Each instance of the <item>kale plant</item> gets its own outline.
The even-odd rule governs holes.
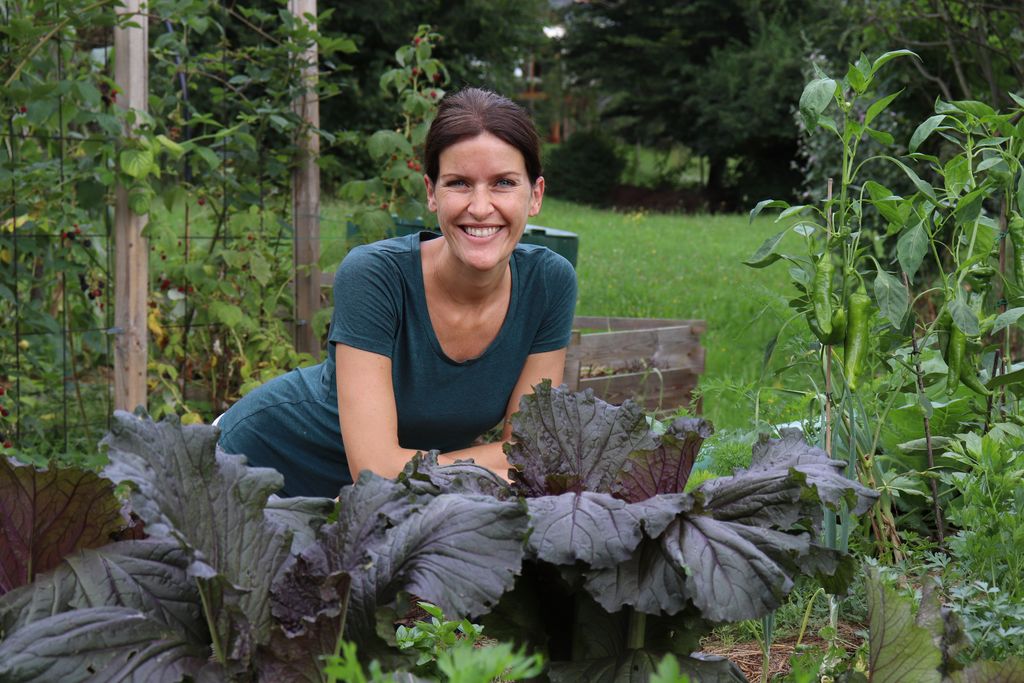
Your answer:
[[[395,648],[394,622],[408,610],[411,596],[434,603],[448,614],[483,618],[488,634],[548,652],[550,680],[645,680],[668,652],[680,656],[680,671],[703,681],[742,681],[734,665],[694,655],[700,637],[718,622],[757,618],[779,606],[798,574],[813,575],[832,591],[844,591],[854,570],[850,558],[817,543],[824,507],[866,511],[876,494],[842,475],[844,463],[830,460],[793,431],[755,445],[751,467],[683,492],[694,459],[712,427],[701,419],[680,418],[659,435],[636,404],[614,405],[544,383],[523,401],[513,421],[514,443],[507,448],[513,484],[470,462],[440,467],[435,454],[418,454],[395,481],[366,472],[341,494],[337,520],[327,524],[331,500],[275,498],[282,477],[271,470],[247,467],[243,457],[218,451],[216,428],[154,422],[119,412],[106,440],[110,461],[105,477],[128,488],[131,511],[143,520],[148,538],[127,540],[70,555],[52,571],[0,597],[0,676],[4,681],[116,679],[137,680],[323,680],[321,654],[337,653],[343,638],[390,668],[411,668],[415,661]]]

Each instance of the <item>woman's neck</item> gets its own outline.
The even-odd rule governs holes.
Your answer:
[[[443,238],[423,243],[421,247],[426,258],[424,264],[426,273],[445,296],[454,303],[469,306],[476,306],[488,303],[505,291],[510,272],[507,260],[490,271],[482,271],[470,268],[453,256]]]

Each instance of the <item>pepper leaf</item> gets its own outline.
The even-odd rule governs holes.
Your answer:
[[[911,279],[915,276],[928,250],[930,243],[930,238],[922,223],[918,223],[903,233],[897,243],[897,257],[903,271]]]
[[[788,231],[788,228],[764,241],[751,257],[743,262],[746,265],[755,268],[761,268],[770,265],[781,258],[781,254],[775,253],[778,246]]]
[[[909,295],[902,283],[879,267],[874,282],[874,293],[882,315],[894,325],[897,329],[901,328],[909,309]]]

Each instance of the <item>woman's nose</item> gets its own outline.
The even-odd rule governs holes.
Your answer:
[[[489,191],[485,188],[475,188],[472,192],[468,209],[470,214],[475,218],[483,218],[489,215],[492,210],[492,203]]]

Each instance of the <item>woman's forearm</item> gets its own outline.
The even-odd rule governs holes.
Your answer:
[[[438,459],[439,465],[451,465],[457,460],[473,459],[476,464],[485,467],[504,479],[508,479],[507,473],[509,465],[502,449],[502,442],[474,446],[456,451],[441,454]],[[378,453],[371,463],[361,469],[369,469],[381,477],[393,478],[398,476],[418,450],[402,448],[390,453]],[[355,466],[350,462],[350,471],[354,481],[358,479],[361,468]]]
[[[497,442],[474,446],[467,448],[442,454],[439,458],[440,464],[452,464],[456,460],[473,459],[476,464],[485,467],[504,479],[508,480],[509,463],[502,449],[503,443]]]

